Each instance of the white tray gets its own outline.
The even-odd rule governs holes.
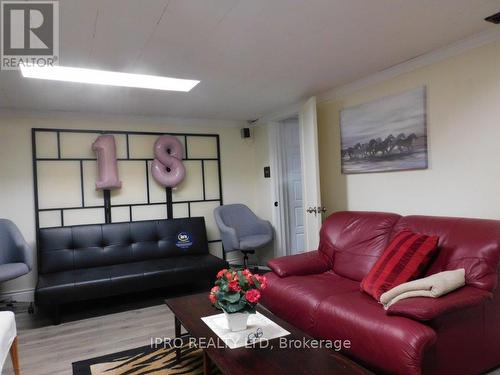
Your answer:
[[[227,320],[224,313],[203,317],[201,318],[214,333],[223,341],[225,345],[231,349],[247,346],[252,347],[252,344],[248,344],[248,338],[249,334],[254,333],[259,328],[261,328],[263,333],[262,337],[256,341],[265,341],[289,335],[290,333],[271,320],[258,312],[255,314],[250,314],[248,320],[248,325],[246,330],[237,332],[231,332],[228,328]]]

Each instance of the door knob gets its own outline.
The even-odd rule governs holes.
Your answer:
[[[314,213],[316,216],[317,212],[317,208],[315,207],[310,207],[305,211],[308,213]]]
[[[320,213],[325,213],[327,211],[326,207],[322,206],[324,207],[319,207],[318,205],[317,210],[317,212]]]

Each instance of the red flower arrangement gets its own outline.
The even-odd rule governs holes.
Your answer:
[[[263,276],[253,274],[247,269],[244,270],[224,269],[218,272],[215,285],[211,290],[209,296],[210,301],[214,307],[227,313],[246,312],[251,313],[255,313],[255,307],[261,296],[261,290],[265,289],[267,285],[267,279]]]

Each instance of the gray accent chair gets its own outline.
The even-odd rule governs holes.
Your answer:
[[[17,278],[30,272],[33,266],[33,256],[31,247],[28,244],[17,227],[12,221],[5,219],[0,219],[0,282],[4,282],[13,279]]]
[[[248,264],[248,254],[254,254],[256,250],[261,248],[272,242],[273,238],[273,229],[271,224],[267,221],[259,218],[244,204],[229,204],[215,208],[214,213],[215,220],[220,232],[223,245],[225,252],[240,251],[244,254],[244,267],[247,268]]]

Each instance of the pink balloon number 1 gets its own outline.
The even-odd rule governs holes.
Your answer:
[[[99,176],[96,182],[96,190],[108,190],[120,188],[122,184],[118,176],[118,172],[116,150],[115,140],[113,135],[100,135],[92,145],[93,151],[97,154],[98,172]]]

